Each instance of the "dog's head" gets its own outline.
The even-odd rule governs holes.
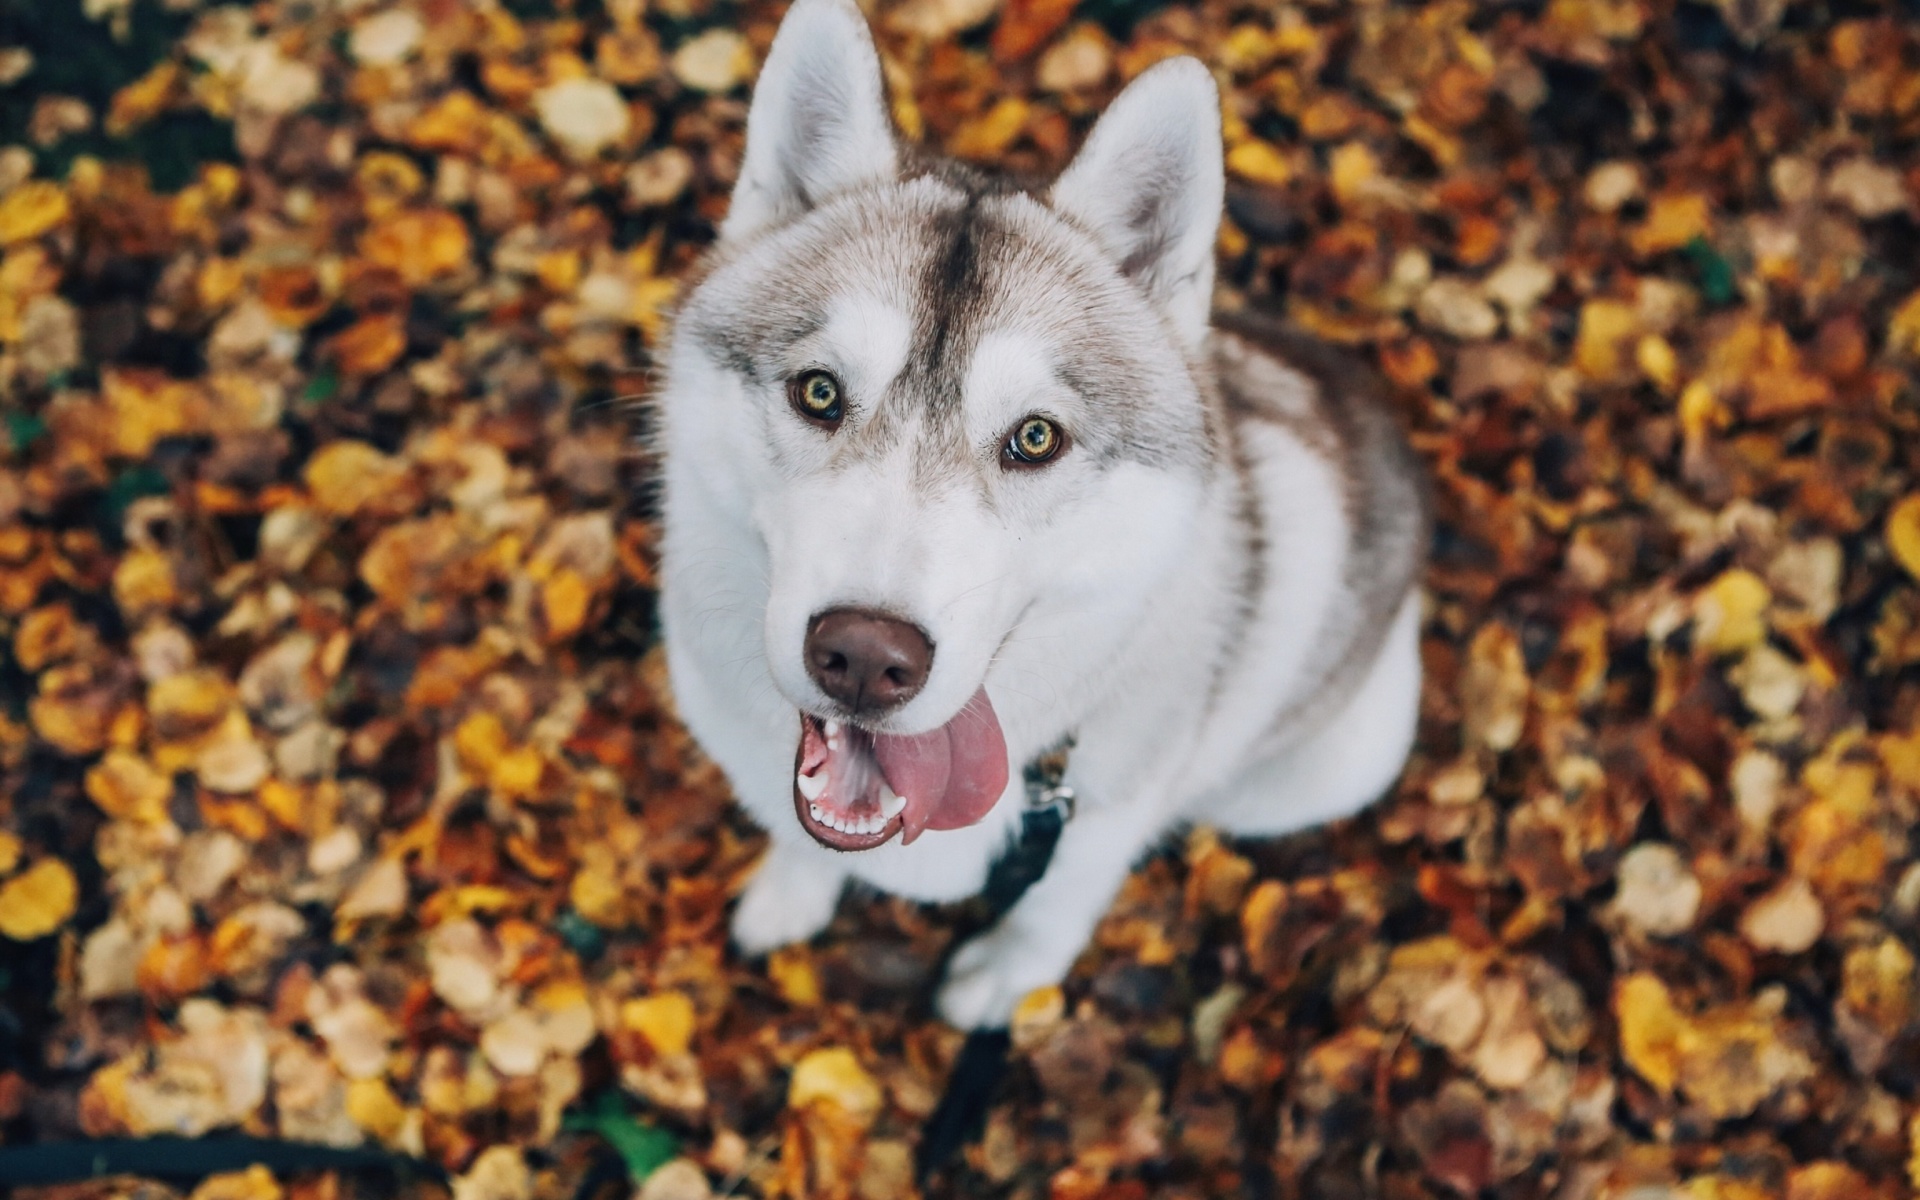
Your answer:
[[[1192,369],[1207,328],[1222,180],[1218,92],[1196,60],[1176,59],[1148,69],[1111,105],[1070,167],[1049,187],[1032,191],[953,164],[924,164],[896,139],[872,37],[852,0],[797,0],[773,44],[750,109],[745,157],[714,261],[676,319],[665,414],[673,477],[752,529],[766,546],[765,648],[773,681],[803,716],[794,795],[801,822],[822,843],[848,850],[977,822],[1002,795],[1010,770],[1002,715],[1033,737],[1048,727],[1050,701],[1098,672],[1177,558],[1212,469],[1210,415]]]

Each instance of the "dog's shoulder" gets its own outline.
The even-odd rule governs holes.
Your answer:
[[[1257,310],[1217,311],[1213,316],[1210,363],[1229,423],[1260,422],[1278,426],[1328,461],[1342,480],[1359,556],[1390,578],[1380,582],[1410,582],[1422,565],[1432,516],[1425,468],[1409,442],[1391,402],[1387,384],[1376,370],[1353,354]]]

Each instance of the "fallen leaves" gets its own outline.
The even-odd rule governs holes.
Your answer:
[[[1613,998],[1624,1058],[1642,1078],[1663,1092],[1677,1089],[1714,1121],[1749,1116],[1764,1103],[1815,1075],[1815,1064],[1803,1048],[1776,1027],[1785,997],[1778,990],[1765,992],[1750,1002],[1718,1006],[1692,1016],[1677,1009],[1664,982],[1649,973],[1635,973],[1618,982]]]
[[[744,89],[766,51],[777,7],[749,4],[174,6],[187,32],[94,95],[40,95],[45,46],[0,52],[0,75],[30,101],[0,151],[0,1062],[46,1062],[82,1080],[78,1119],[100,1135],[235,1128],[339,1144],[373,1141],[439,1162],[472,1200],[565,1193],[611,1143],[647,1199],[910,1195],[913,1131],[938,1099],[959,1039],[925,1016],[924,999],[954,929],[946,914],[862,899],[818,942],[743,963],[725,945],[724,920],[758,844],[724,819],[722,788],[672,720],[658,655],[649,651],[655,529],[625,399],[640,394],[680,282],[723,214],[741,148]],[[1426,613],[1422,744],[1404,785],[1359,819],[1276,843],[1237,843],[1199,832],[1130,880],[1096,942],[1063,985],[1030,995],[1016,1017],[1011,1085],[996,1097],[981,1142],[926,1194],[1233,1196],[1261,1186],[1248,1163],[1304,1194],[1854,1198],[1920,1185],[1920,1122],[1904,1074],[1919,1028],[1920,496],[1907,451],[1920,326],[1912,153],[1913,31],[1767,5],[1308,6],[1253,12],[1213,2],[1125,12],[1049,0],[903,0],[875,11],[895,114],[936,147],[1044,177],[1069,155],[1097,111],[1146,65],[1197,51],[1221,81],[1230,212],[1221,233],[1220,299],[1280,307],[1379,365],[1434,479],[1439,521]],[[0,1073],[0,1115],[30,1137],[60,1108],[34,1066]],[[230,162],[130,164],[189,122],[231,132]],[[257,1173],[217,1178],[195,1200],[277,1200],[282,1185]]]
[[[612,86],[600,80],[576,78],[559,81],[536,93],[533,101],[543,128],[573,159],[590,160],[606,149],[624,141],[632,129],[632,118],[625,101]],[[681,61],[676,55],[676,68]]]
[[[370,227],[361,238],[360,249],[366,263],[391,270],[409,287],[422,287],[467,265],[471,254],[471,239],[466,223],[455,214],[440,208],[400,212]]]
[[[800,1110],[825,1103],[860,1125],[870,1123],[878,1113],[882,1098],[878,1085],[849,1049],[842,1047],[830,1047],[811,1051],[795,1065],[788,1091],[788,1106]]]
[[[78,887],[71,869],[59,858],[45,858],[0,883],[0,935],[18,941],[37,939],[57,931],[73,914],[78,898]]]

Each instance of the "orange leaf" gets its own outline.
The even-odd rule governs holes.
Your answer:
[[[467,265],[472,247],[465,223],[457,215],[439,208],[400,213],[373,226],[362,236],[360,248],[364,257],[376,265],[391,269],[410,286],[418,287]]]
[[[340,369],[350,375],[365,376],[377,374],[391,367],[403,355],[407,343],[404,318],[396,313],[383,313],[366,316],[333,338],[333,349]]]
[[[993,32],[990,45],[995,61],[1009,63],[1025,59],[1047,42],[1065,25],[1079,0],[1009,0]]]

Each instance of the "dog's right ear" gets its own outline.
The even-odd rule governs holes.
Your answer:
[[[799,216],[836,191],[893,178],[899,161],[878,55],[864,16],[851,0],[796,0],[781,24],[754,90],[741,171],[720,233],[722,240],[735,240]]]

